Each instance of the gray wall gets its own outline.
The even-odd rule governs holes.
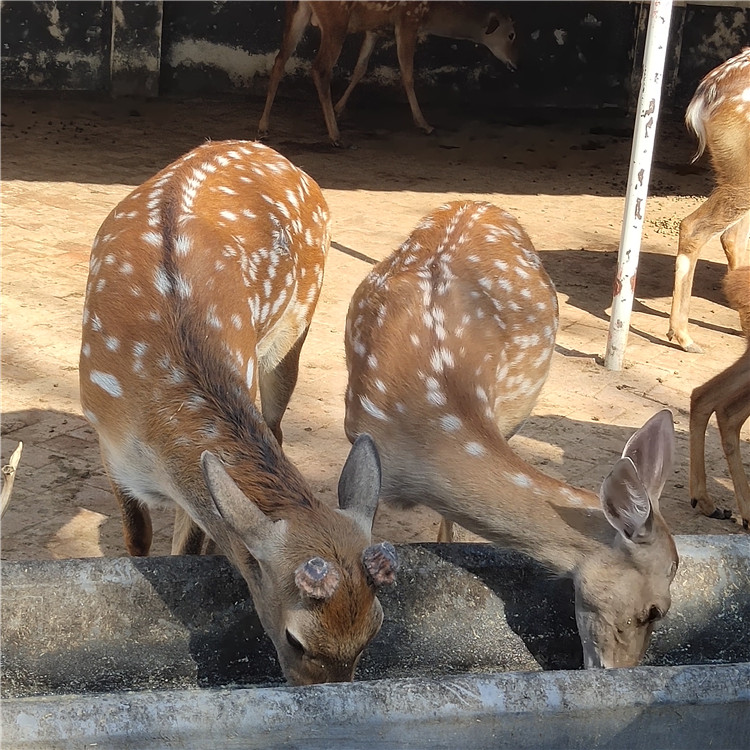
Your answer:
[[[16,2],[2,2],[2,84],[6,90],[77,90],[141,95],[250,94],[262,97],[281,35],[284,4],[279,2]],[[432,37],[418,48],[416,63],[420,101],[437,100],[489,111],[523,107],[605,108],[632,109],[637,93],[649,3],[605,2],[514,2],[502,4],[515,19],[522,51],[519,70],[512,74],[482,46]],[[703,74],[750,43],[750,2],[741,3],[676,5],[674,11],[663,102],[666,111],[683,109]],[[360,99],[402,99],[393,42],[387,39],[382,41],[370,64],[370,73],[359,93]],[[279,95],[310,98],[315,95],[308,73],[317,42],[318,29],[310,28],[291,61]],[[333,85],[341,84],[355,62],[359,40],[353,36],[347,40]]]

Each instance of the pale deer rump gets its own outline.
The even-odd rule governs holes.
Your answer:
[[[429,452],[433,429],[457,437],[466,452],[481,450],[482,436],[491,430],[508,438],[530,414],[549,370],[558,321],[558,305],[554,287],[524,230],[511,215],[489,203],[468,201],[447,204],[426,217],[397,251],[373,268],[354,294],[347,317],[346,352],[350,380],[346,396],[346,431],[351,440],[361,431],[377,430],[381,424],[398,424],[398,430]],[[451,410],[458,400],[462,411],[460,417]],[[396,500],[407,501],[406,493],[398,492]]]
[[[667,336],[686,351],[701,352],[701,347],[693,341],[688,330],[689,309],[695,269],[701,250],[713,238],[719,234],[730,270],[750,264],[750,107],[750,47],[710,71],[700,83],[686,111],[686,125],[697,135],[698,147],[694,160],[708,149],[717,184],[706,201],[681,222],[669,327]]]
[[[710,496],[706,487],[705,447],[706,431],[711,414],[716,414],[722,446],[730,473],[743,527],[747,530],[750,526],[750,485],[742,462],[740,434],[743,425],[750,417],[750,265],[728,271],[723,286],[728,302],[739,314],[744,334],[747,340],[745,350],[737,361],[702,385],[694,389],[691,395],[690,426],[690,495],[692,505],[711,518],[728,519],[732,516],[730,509],[718,509]]]
[[[641,661],[655,623],[670,609],[669,588],[677,567],[676,547],[658,507],[658,498],[671,471],[674,436],[672,416],[667,410],[658,413],[632,435],[601,486],[599,496],[544,475],[513,452],[505,439],[530,412],[549,370],[559,316],[554,287],[528,237],[512,216],[488,203],[455,202],[428,215],[395,253],[373,268],[354,293],[347,316],[346,355],[349,379],[346,397],[346,432],[351,441],[364,431],[374,438],[382,460],[382,499],[409,504],[421,503],[490,541],[528,553],[554,573],[573,578],[576,592],[576,613],[586,666],[633,666]]]
[[[707,146],[707,128],[720,108],[725,106],[730,117],[733,109],[736,114],[750,121],[750,48],[745,48],[742,52],[710,71],[701,81],[686,111],[685,120],[688,127],[698,138],[698,149],[692,161],[696,161],[701,156]],[[741,138],[741,133],[728,132],[726,136],[731,138],[734,134]]]

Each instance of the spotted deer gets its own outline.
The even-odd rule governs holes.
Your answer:
[[[293,684],[351,680],[361,651],[380,629],[383,615],[375,589],[393,579],[397,562],[389,543],[371,544],[370,534],[380,483],[379,459],[372,441],[365,436],[352,448],[339,480],[339,511],[320,502],[281,449],[280,423],[297,378],[300,352],[319,295],[330,237],[329,211],[317,183],[274,150],[254,142],[229,141],[203,144],[170,165],[125,197],[106,218],[94,240],[84,308],[79,387],[84,413],[98,433],[102,457],[122,513],[125,542],[131,555],[147,555],[152,542],[151,510],[176,508],[173,554],[200,553],[206,534],[244,576],[263,626],[275,645],[285,677]],[[259,393],[260,411],[253,405]]]
[[[668,335],[685,351],[699,353],[703,350],[693,340],[688,331],[689,308],[695,269],[700,252],[707,242],[719,234],[730,269],[750,265],[750,249],[747,244],[750,233],[750,47],[708,73],[700,83],[686,113],[686,124],[698,137],[698,149],[693,162],[708,148],[717,185],[708,198],[699,208],[681,221]]]
[[[691,395],[690,424],[690,482],[691,504],[709,517],[722,519],[731,518],[731,511],[717,508],[708,494],[706,486],[705,451],[705,434],[711,414],[716,414],[723,449],[733,483],[743,527],[747,530],[750,524],[750,484],[743,468],[740,446],[740,430],[750,416],[750,265],[728,271],[724,281],[724,291],[732,307],[739,312],[742,326],[747,342],[745,351],[736,362],[701,386],[694,389]]]
[[[268,136],[271,110],[284,69],[309,24],[320,27],[320,45],[312,67],[312,74],[322,109],[329,138],[334,146],[341,145],[337,117],[341,115],[354,88],[364,75],[379,34],[385,29],[394,28],[402,82],[411,110],[415,125],[428,134],[433,130],[423,116],[414,91],[414,54],[420,33],[471,41],[485,46],[512,70],[517,66],[516,34],[512,20],[495,9],[492,4],[457,2],[420,2],[287,2],[281,47],[270,74],[266,101],[258,128],[259,138]],[[332,102],[331,85],[332,71],[338,59],[347,34],[365,32],[359,56],[348,87],[334,109]]]
[[[587,667],[633,666],[641,660],[655,624],[670,608],[670,585],[679,562],[674,541],[659,511],[658,498],[671,471],[674,436],[671,414],[666,410],[655,415],[631,437],[596,494],[547,476],[513,453],[506,439],[530,412],[548,373],[559,318],[555,290],[527,234],[512,216],[487,202],[451,202],[425,217],[399,249],[375,266],[356,290],[349,307],[346,328],[347,391],[345,429],[350,441],[367,432],[376,441],[383,465],[381,498],[407,505],[420,503],[492,542],[525,552],[558,574],[574,580],[576,617]]]

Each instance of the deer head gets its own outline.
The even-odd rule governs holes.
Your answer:
[[[207,532],[220,537],[229,529],[235,562],[247,581],[261,622],[275,645],[283,671],[290,683],[297,685],[351,680],[362,651],[380,630],[384,614],[375,593],[381,586],[393,583],[398,565],[395,549],[388,543],[372,544],[370,535],[380,487],[380,466],[375,444],[369,436],[363,434],[351,449],[339,481],[339,509],[323,531],[310,524],[297,522],[294,517],[274,521],[266,515],[240,490],[219,459],[205,451],[201,459],[205,480],[215,507],[216,523],[207,522]]]

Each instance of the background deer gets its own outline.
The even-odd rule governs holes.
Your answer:
[[[268,135],[271,108],[287,61],[296,48],[309,23],[320,28],[320,45],[312,67],[312,75],[318,94],[330,140],[336,146],[340,145],[340,135],[336,117],[341,114],[352,91],[365,72],[377,40],[377,32],[386,28],[394,27],[402,82],[408,99],[415,125],[427,133],[433,130],[423,116],[414,91],[414,56],[419,33],[472,41],[484,45],[512,70],[516,64],[516,35],[512,21],[484,3],[443,2],[308,2],[287,2],[281,47],[271,71],[265,105],[258,128],[260,138]],[[349,86],[334,110],[330,87],[333,67],[338,59],[347,33],[366,32]]]
[[[716,180],[716,186],[706,201],[681,222],[668,336],[687,352],[702,352],[688,332],[689,306],[696,264],[701,250],[710,239],[721,233],[721,243],[731,269],[750,264],[748,241],[750,231],[750,47],[711,71],[700,83],[686,113],[686,123],[698,137],[698,149],[693,162],[708,148]]]
[[[691,395],[690,426],[690,481],[691,503],[693,507],[697,505],[702,513],[712,518],[731,518],[731,511],[717,509],[706,490],[705,449],[705,432],[711,415],[715,412],[720,433],[721,441],[732,479],[743,526],[747,530],[750,523],[750,486],[743,468],[740,446],[740,430],[750,416],[750,265],[729,271],[724,281],[724,290],[731,306],[739,312],[743,331],[747,340],[746,350],[739,360],[703,385],[694,389]]]
[[[102,457],[122,512],[125,543],[131,555],[147,555],[151,544],[150,509],[177,507],[172,552],[199,553],[206,533],[241,572],[248,584],[262,624],[275,644],[285,676],[294,684],[352,679],[360,652],[380,629],[383,614],[374,590],[392,579],[397,562],[391,545],[369,543],[380,483],[379,456],[366,436],[354,446],[341,474],[338,511],[317,501],[301,475],[282,452],[280,422],[296,381],[300,352],[320,290],[330,233],[328,209],[317,184],[277,152],[254,142],[232,141],[204,144],[182,157],[132,192],[107,217],[94,240],[85,302],[80,367],[81,400],[85,416],[97,430]],[[253,406],[259,390],[262,415]]]
[[[382,498],[404,504],[423,503],[447,518],[500,545],[519,549],[575,583],[576,615],[587,667],[637,665],[646,650],[654,624],[670,609],[670,587],[678,562],[674,541],[658,509],[658,497],[671,470],[674,437],[671,413],[662,410],[633,435],[602,485],[599,496],[546,476],[514,454],[503,436],[530,411],[547,374],[554,345],[558,314],[555,291],[528,236],[511,215],[488,203],[455,201],[427,216],[397,251],[374,267],[355,292],[347,316],[346,353],[349,381],[346,397],[346,433],[351,441],[364,432],[372,434],[380,452],[383,471]]]

